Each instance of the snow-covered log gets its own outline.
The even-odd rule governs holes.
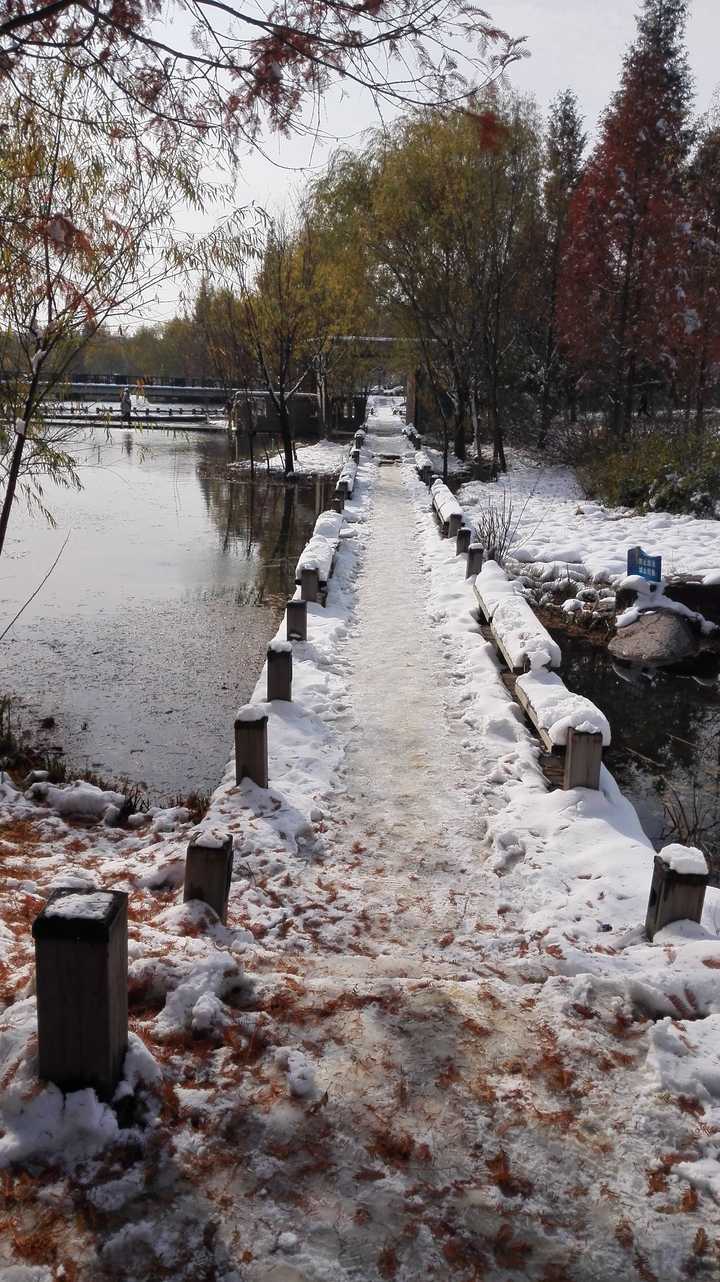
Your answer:
[[[443,529],[443,535],[447,537],[455,537],[463,522],[463,512],[457,500],[444,482],[438,479],[431,485],[431,491],[433,508]]]
[[[558,668],[561,662],[561,652],[559,647],[536,616],[525,598],[516,593],[498,604],[495,608],[490,627],[497,646],[512,672],[522,672],[527,669]]]
[[[547,751],[565,749],[564,788],[585,787],[598,788],[603,747],[609,745],[611,737],[610,726],[604,714],[588,699],[567,689],[560,677],[544,668],[535,668],[518,678],[515,687],[516,698],[537,730],[540,739]]]
[[[295,582],[300,585],[303,581],[303,575],[316,574],[319,591],[324,592],[331,574],[343,520],[342,513],[327,511],[320,514],[315,525],[313,535],[303,550],[297,562],[295,573]]]
[[[428,455],[424,451],[420,450],[415,453],[415,466],[419,477],[424,483],[429,484],[433,473],[433,465]]]
[[[495,560],[488,560],[483,566],[475,581],[474,590],[486,622],[491,622],[497,606],[509,597],[517,596],[517,586],[515,581],[509,580],[505,572]]]

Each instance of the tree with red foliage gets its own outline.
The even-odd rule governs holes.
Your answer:
[[[678,300],[678,341],[682,357],[681,366],[686,394],[685,420],[688,428],[694,413],[694,429],[700,433],[704,430],[706,404],[710,387],[720,368],[720,124],[716,121],[704,130],[686,176],[690,240],[687,287]]]
[[[566,348],[577,369],[605,395],[609,429],[616,435],[625,435],[631,425],[636,389],[641,382],[661,378],[669,385],[673,380],[673,319],[687,255],[688,235],[683,206],[683,169],[690,143],[689,116],[691,89],[683,42],[688,0],[644,0],[636,39],[625,58],[620,87],[603,118],[600,139],[587,164],[571,206],[561,279],[560,328]]]
[[[333,83],[361,85],[379,103],[411,106],[462,97],[468,92],[463,66],[473,81],[496,73],[521,54],[520,41],[508,39],[471,0],[321,0],[286,0],[263,11],[228,0],[175,0],[176,21],[169,21],[158,0],[0,0],[0,73],[22,92],[25,68],[67,61],[94,77],[108,95],[141,107],[168,137],[189,130],[224,146],[243,138],[252,141],[264,120],[282,130],[313,128],[302,115],[306,102],[316,102]]]

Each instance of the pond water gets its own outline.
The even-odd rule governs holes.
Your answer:
[[[280,476],[258,471],[254,482],[243,472],[226,470],[234,447],[225,433],[141,433],[127,428],[85,432],[77,446],[84,489],[79,494],[47,486],[45,498],[58,523],[54,530],[16,504],[0,569],[0,632],[45,575],[69,533],[69,540],[51,577],[0,645],[0,694],[21,696],[24,723],[36,731],[41,719],[52,717],[56,723],[40,741],[49,749],[60,744],[74,773],[89,768],[106,777],[145,783],[154,801],[215,787],[231,752],[233,712],[250,695],[263,664],[266,644],[276,629],[291,587],[295,562],[319,512],[331,499],[332,480],[304,478],[287,487]]]
[[[657,849],[666,841],[679,840],[700,846],[710,861],[715,884],[720,884],[720,689],[716,677],[691,677],[659,672],[649,677],[614,663],[605,648],[551,628],[563,651],[562,675],[568,687],[591,698],[609,719],[613,742],[604,759],[621,788],[634,805],[645,830]]]

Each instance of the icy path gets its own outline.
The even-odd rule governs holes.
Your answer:
[[[363,894],[369,929],[363,943],[381,958],[385,974],[394,970],[393,955],[405,954],[404,967],[422,971],[424,955],[462,925],[469,912],[486,908],[487,890],[473,869],[477,814],[469,803],[473,761],[458,732],[453,732],[447,720],[448,678],[443,674],[447,661],[424,606],[424,583],[414,539],[413,513],[400,469],[392,465],[379,468],[369,546],[366,553],[356,602],[357,627],[347,649],[351,672],[351,708],[355,724],[347,753],[348,805],[345,819],[354,844],[366,851],[366,862],[383,865],[378,875],[366,866]],[[371,444],[386,452],[395,442],[376,438]]]
[[[251,1218],[255,1257],[247,1266],[247,1282],[358,1282],[529,1278],[542,1282],[583,1282],[681,1276],[683,1267],[705,1269],[696,1195],[679,1181],[674,1188],[653,1155],[683,1147],[693,1120],[658,1116],[657,1135],[633,1133],[633,1096],[643,1088],[638,1034],[612,1018],[588,1027],[586,1011],[570,1011],[559,1027],[557,1004],[544,1006],[543,970],[523,963],[535,946],[512,928],[512,913],[482,861],[483,805],[489,768],[461,722],[462,698],[452,660],[429,616],[413,506],[397,465],[379,467],[371,531],[358,586],[355,630],[347,642],[350,700],[347,717],[346,794],[334,797],[321,870],[312,869],[284,893],[296,900],[294,927],[313,942],[294,957],[286,944],[267,938],[258,1005],[269,1015],[294,1104],[280,1103],[274,1079],[264,1117],[254,1108],[237,1136],[243,1173],[232,1185],[237,1213]],[[403,453],[403,440],[383,435],[369,441],[379,454]],[[667,1195],[648,1203],[650,1180]]]

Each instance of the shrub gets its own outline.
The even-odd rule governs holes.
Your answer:
[[[717,439],[694,434],[674,435],[654,430],[614,448],[605,449],[588,463],[578,467],[579,476],[589,496],[598,498],[609,504],[709,517],[720,516],[720,443]]]

